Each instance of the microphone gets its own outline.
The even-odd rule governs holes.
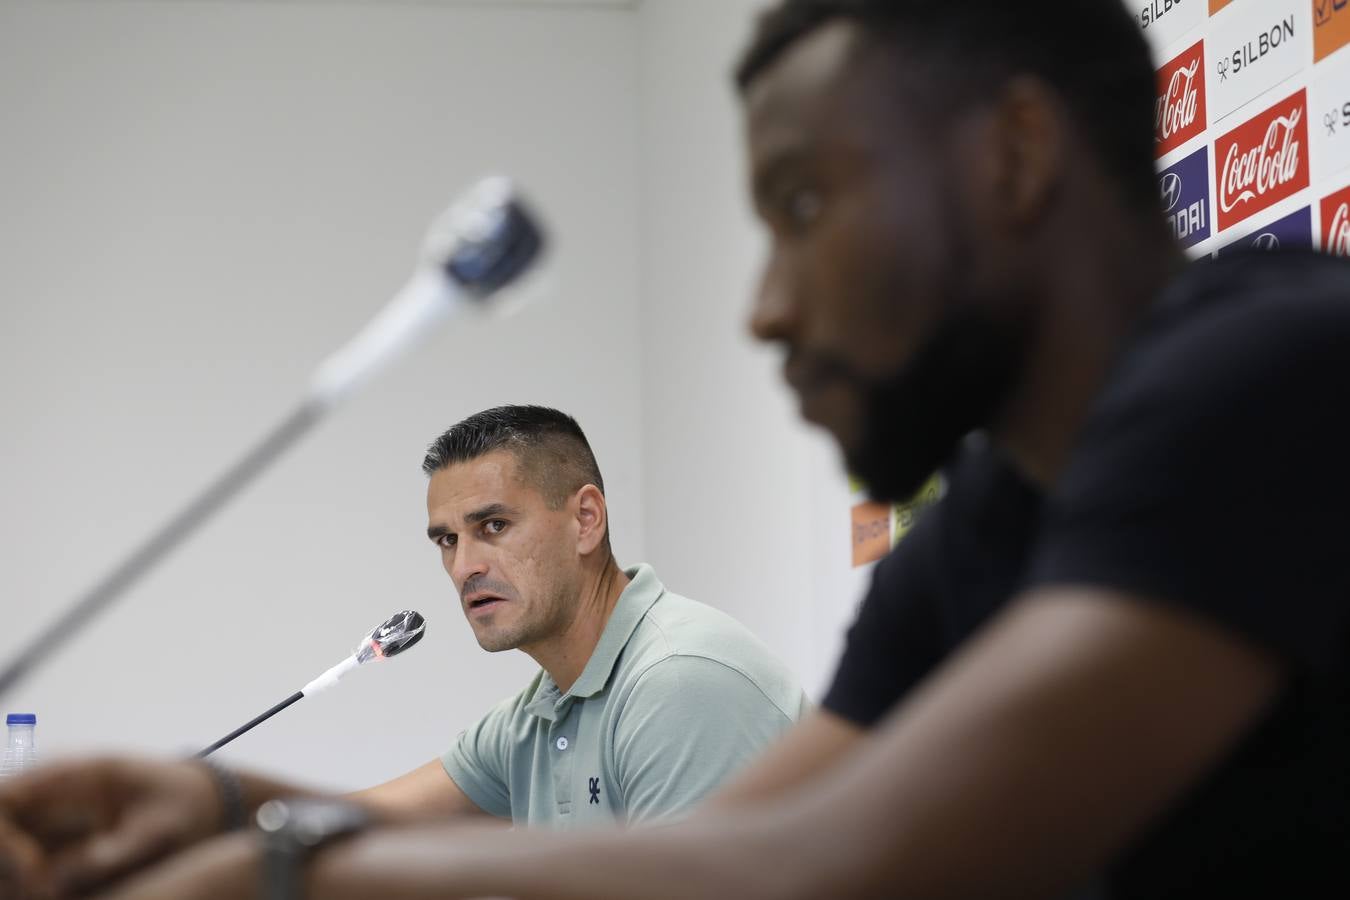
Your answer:
[[[310,395],[316,403],[333,406],[453,312],[481,306],[483,301],[514,280],[535,260],[543,245],[542,235],[515,195],[511,182],[502,176],[481,180],[466,196],[434,221],[425,238],[419,263],[408,282],[366,328],[319,366],[311,382]]]
[[[195,758],[204,758],[303,698],[325,691],[336,685],[346,674],[371,661],[392,657],[410,648],[420,641],[425,633],[425,619],[416,611],[404,610],[392,616],[365,636],[352,654],[317,677],[287,698],[197,753]]]
[[[490,177],[479,182],[433,222],[425,238],[417,266],[406,285],[358,334],[319,365],[301,401],[267,434],[84,594],[76,598],[53,622],[27,643],[0,673],[1,697],[165,558],[346,398],[384,367],[454,312],[487,308],[502,288],[512,283],[536,263],[545,247],[545,235],[507,177]]]

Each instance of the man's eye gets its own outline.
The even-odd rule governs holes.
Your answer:
[[[453,534],[443,534],[436,539],[436,544],[443,549],[453,549],[457,541],[457,536]]]
[[[503,520],[489,520],[484,523],[484,529],[487,534],[500,534],[505,530],[507,523]]]
[[[803,229],[810,226],[819,218],[823,208],[823,197],[819,191],[808,188],[794,188],[784,193],[781,205],[785,219],[795,229]]]

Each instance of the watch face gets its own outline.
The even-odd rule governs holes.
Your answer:
[[[290,815],[289,801],[277,800],[268,800],[260,806],[255,815],[255,823],[262,832],[269,834],[278,832],[289,821]]]
[[[292,798],[268,801],[259,808],[256,819],[259,828],[266,834],[284,836],[305,848],[316,847],[329,839],[363,828],[369,822],[369,815],[360,807],[349,802],[335,799]]]

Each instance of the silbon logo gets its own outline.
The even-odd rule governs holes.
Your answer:
[[[1221,82],[1227,80],[1231,73],[1234,77],[1287,42],[1292,43],[1295,38],[1295,18],[1291,16],[1274,25],[1269,31],[1261,33],[1258,38],[1238,47],[1228,56],[1218,59],[1217,68]]]
[[[1151,1],[1142,7],[1134,14],[1139,27],[1145,29],[1156,22],[1173,9],[1181,6],[1183,0],[1149,0]]]
[[[1323,116],[1323,125],[1326,130],[1326,137],[1335,137],[1337,133],[1337,126],[1341,126],[1343,131],[1350,131],[1350,102],[1346,102],[1340,109],[1333,108]]]

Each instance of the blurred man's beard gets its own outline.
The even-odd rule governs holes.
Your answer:
[[[947,462],[964,436],[993,422],[1020,378],[1027,336],[1013,321],[999,321],[969,304],[957,304],[938,324],[908,363],[894,375],[883,379],[852,379],[862,398],[864,420],[857,445],[843,449],[850,472],[863,481],[874,499],[890,502],[908,501],[938,469]]]

